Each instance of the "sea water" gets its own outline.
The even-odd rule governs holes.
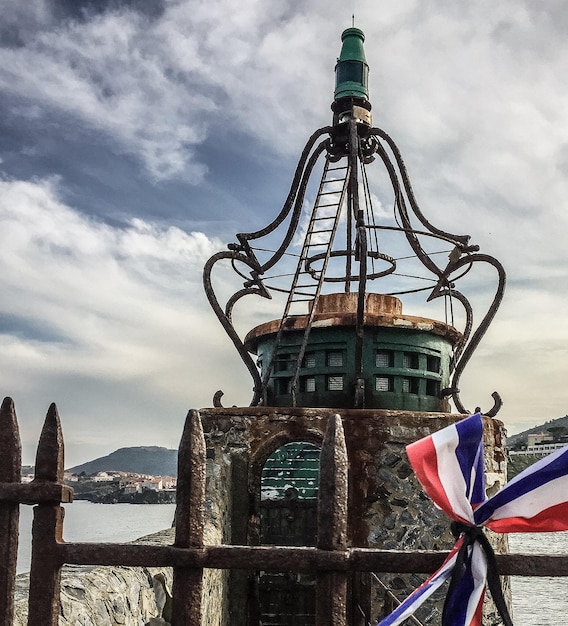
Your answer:
[[[568,623],[568,578],[560,577],[511,577],[511,584],[513,599],[513,622],[519,626],[558,626]],[[509,535],[509,551],[516,553],[541,554],[561,554],[568,555],[568,532],[557,532],[555,533],[513,533]]]
[[[63,539],[70,542],[113,542],[120,543],[133,541],[143,536],[171,527],[174,518],[175,504],[99,504],[77,499],[73,504],[63,505],[65,509]],[[18,573],[29,571],[31,558],[31,530],[33,511],[31,506],[20,506],[20,538],[18,550]]]
[[[65,505],[64,536],[65,541],[88,542],[127,542],[172,526],[175,504],[98,504],[79,500],[70,505]],[[568,616],[568,578],[511,577],[514,624],[521,626],[557,626],[566,622],[558,616]],[[518,553],[568,554],[568,532],[553,533],[517,533],[509,535],[510,552]],[[18,557],[18,573],[30,571],[32,507],[20,506],[20,537]]]

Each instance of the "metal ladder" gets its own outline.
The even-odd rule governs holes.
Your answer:
[[[295,305],[308,302],[308,317],[299,354],[289,359],[288,366],[295,362],[295,371],[291,383],[292,406],[296,406],[296,394],[299,375],[315,313],[316,305],[325,279],[325,275],[349,182],[350,168],[347,157],[338,162],[332,162],[327,156],[318,191],[296,270],[292,282],[283,315],[281,319],[275,342],[274,350],[264,375],[263,386],[265,391],[274,367],[281,341],[283,331],[291,318],[299,314],[293,312]],[[315,256],[323,262],[318,277],[313,276],[319,273],[313,269],[311,274],[308,268],[308,261]]]

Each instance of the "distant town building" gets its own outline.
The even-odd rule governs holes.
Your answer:
[[[113,482],[119,476],[112,475],[106,472],[102,471],[98,473],[90,479],[94,482]]]
[[[545,432],[541,432],[539,433],[532,433],[527,435],[527,443],[528,447],[534,446],[543,442],[553,442],[553,437],[551,433]]]
[[[146,490],[159,491],[163,490],[163,483],[161,477],[152,477],[152,478],[145,480],[141,482],[141,486],[142,490]]]
[[[544,456],[552,452],[564,447],[568,444],[560,442],[561,443],[544,443],[532,445],[527,445],[524,449],[520,450],[510,450],[508,454],[512,456],[519,455],[540,455]]]

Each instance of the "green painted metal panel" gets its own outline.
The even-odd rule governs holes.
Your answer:
[[[261,478],[261,544],[297,546],[314,546],[317,539],[317,498],[319,483],[319,469],[320,447],[308,442],[291,442],[280,447],[269,456],[263,468]],[[261,572],[258,578],[258,599],[261,625],[284,626],[290,624],[301,626],[313,626],[315,622],[315,576],[310,573],[296,574]]]
[[[359,28],[349,28],[344,31],[342,35],[342,49],[336,67],[336,86],[334,96],[336,100],[347,97],[354,97],[368,100],[368,76],[369,68],[365,56],[363,44],[365,39],[364,34]]]
[[[263,468],[261,478],[261,500],[289,500],[295,498],[316,500],[319,483],[319,468],[320,448],[312,443],[304,442],[291,442],[282,446],[269,456]]]
[[[363,350],[363,376],[365,380],[365,407],[433,412],[448,410],[446,400],[439,397],[439,391],[449,385],[453,346],[447,338],[425,330],[385,327],[367,329]],[[304,359],[296,395],[297,406],[314,407],[349,408],[353,406],[354,388],[356,381],[355,360],[355,336],[353,327],[343,326],[312,328],[306,353],[310,356],[309,363]],[[302,338],[302,332],[286,332],[278,352],[285,356],[272,373],[268,387],[268,404],[272,406],[291,406],[292,399],[290,387]],[[274,346],[274,336],[268,336],[258,344],[258,352],[261,363],[268,363]],[[340,352],[343,356],[342,365],[330,365],[330,354]],[[390,354],[388,366],[377,362],[377,354],[382,351]],[[337,384],[336,376],[342,376],[342,385]],[[388,378],[388,383],[383,380],[378,383],[377,378]],[[404,381],[410,377],[410,383]],[[309,388],[306,380],[310,379]]]

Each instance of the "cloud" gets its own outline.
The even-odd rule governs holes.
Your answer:
[[[40,107],[73,117],[78,123],[100,132],[115,149],[137,156],[155,180],[181,177],[194,183],[201,181],[207,169],[196,154],[196,147],[203,143],[211,124],[235,124],[260,136],[260,126],[271,122],[277,109],[289,127],[310,105],[300,100],[283,114],[277,99],[288,90],[302,91],[307,83],[302,67],[288,61],[285,51],[309,36],[310,27],[302,16],[290,12],[284,4],[267,12],[260,2],[244,2],[236,14],[228,3],[188,3],[180,0],[167,3],[163,11],[156,15],[140,12],[133,3],[111,4],[107,10],[93,12],[83,11],[83,20],[74,15],[62,17],[59,11],[42,2],[24,9],[15,0],[11,0],[13,29],[18,33],[16,42],[4,40],[5,45],[0,49],[0,87],[14,99],[12,106],[24,115],[36,116]],[[234,15],[230,22],[223,17],[229,14]]]
[[[190,406],[210,405],[215,386],[221,384],[223,367],[217,365],[228,347],[202,292],[201,269],[209,256],[222,247],[221,242],[200,232],[186,233],[175,227],[158,227],[142,220],[133,220],[125,229],[114,228],[79,214],[59,199],[57,181],[0,181],[0,290],[4,294],[0,306],[0,319],[8,317],[12,326],[0,333],[0,369],[3,371],[3,388],[36,414],[51,397],[61,404],[71,419],[66,425],[71,432],[71,442],[111,428],[121,441],[148,440],[156,419],[161,423],[161,438],[175,445],[185,412]],[[218,371],[221,381],[210,381],[212,371]],[[136,413],[136,433],[131,433]],[[26,436],[31,422],[25,419]],[[238,356],[231,365],[238,368]]]
[[[202,113],[216,109],[212,100],[195,89],[190,89],[184,77],[193,70],[188,62],[183,66],[170,62],[161,49],[168,34],[160,31],[153,19],[132,9],[126,7],[95,14],[85,20],[63,19],[55,21],[46,8],[35,28],[20,31],[21,46],[1,48],[2,71],[0,75],[0,84],[5,91],[18,99],[61,112],[105,134],[107,140],[123,151],[137,155],[154,179],[163,179],[182,174],[194,183],[200,181],[206,168],[194,159],[193,148],[204,140],[206,128]],[[194,40],[184,36],[186,59],[195,59]]]
[[[212,125],[231,125],[271,145],[272,150],[289,155],[296,152],[313,129],[330,121],[329,110],[333,88],[333,65],[340,46],[338,16],[350,17],[342,3],[332,2],[327,12],[319,12],[318,2],[263,3],[258,0],[244,0],[236,13],[228,0],[204,3],[172,0],[153,13],[139,11],[137,3],[107,3],[102,11],[83,10],[83,20],[73,14],[65,19],[47,3],[34,3],[27,8],[11,0],[11,12],[19,43],[0,49],[0,84],[7,93],[28,104],[55,109],[101,132],[117,149],[137,156],[156,180],[181,176],[197,184],[207,171],[198,151]],[[411,145],[422,160],[419,177],[435,163],[454,191],[501,190],[505,180],[508,201],[538,204],[542,190],[529,184],[530,175],[558,157],[555,127],[566,122],[566,93],[558,80],[566,61],[564,47],[550,44],[566,12],[555,2],[545,11],[537,11],[529,2],[493,7],[485,0],[480,0],[459,11],[449,4],[406,2],[383,6],[377,17],[374,2],[362,2],[357,8],[367,36],[367,55],[371,68],[371,93],[377,122]],[[455,154],[470,165],[467,172],[454,171]],[[505,146],[491,145],[497,127]],[[560,199],[564,186],[554,194]]]
[[[568,327],[565,322],[564,313],[568,308],[568,295],[562,290],[544,290],[538,287],[511,285],[507,291],[503,305],[462,378],[462,395],[471,409],[480,404],[484,408],[491,404],[490,394],[497,390],[505,403],[498,419],[504,420],[511,433],[518,432],[541,421],[562,416],[567,412],[565,395],[561,392],[566,376],[566,365],[568,354]]]
[[[351,7],[338,0],[241,1],[236,11],[231,0],[141,2],[62,2],[6,0],[0,36],[0,75],[6,134],[1,167],[14,178],[1,182],[2,242],[0,271],[3,379],[9,392],[21,396],[26,415],[47,398],[60,399],[74,417],[73,438],[101,439],[90,422],[122,430],[115,439],[126,442],[135,416],[140,415],[136,436],[152,436],[148,423],[180,418],[187,407],[211,403],[209,385],[226,387],[227,403],[248,403],[250,383],[203,297],[200,276],[204,259],[224,245],[216,237],[227,237],[228,222],[249,232],[271,221],[288,191],[277,192],[272,173],[291,172],[310,132],[330,122],[334,62],[340,48],[339,32],[351,23]],[[560,0],[545,3],[479,0],[463,5],[435,0],[384,2],[361,0],[356,7],[356,24],[365,30],[374,123],[387,131],[401,148],[419,205],[433,225],[453,233],[471,233],[473,243],[502,262],[510,280],[501,311],[461,380],[467,405],[484,405],[495,386],[506,402],[501,415],[509,425],[529,417],[550,419],[566,412],[561,382],[566,373],[566,330],[560,321],[568,304],[563,289],[568,269],[563,232],[568,231],[568,90],[564,78],[568,52],[564,42],[568,12]],[[393,199],[386,177],[375,179],[378,162],[369,168],[375,207],[389,220]],[[237,311],[243,330],[274,316],[272,301]],[[475,283],[475,292],[487,299],[494,276]],[[29,180],[34,167],[60,177]],[[105,216],[106,222],[85,217],[88,209]],[[249,178],[241,174],[245,164],[257,169]],[[175,429],[169,425],[158,431],[171,437]],[[263,205],[275,207],[272,214],[261,214]],[[221,291],[229,288],[220,272]]]

